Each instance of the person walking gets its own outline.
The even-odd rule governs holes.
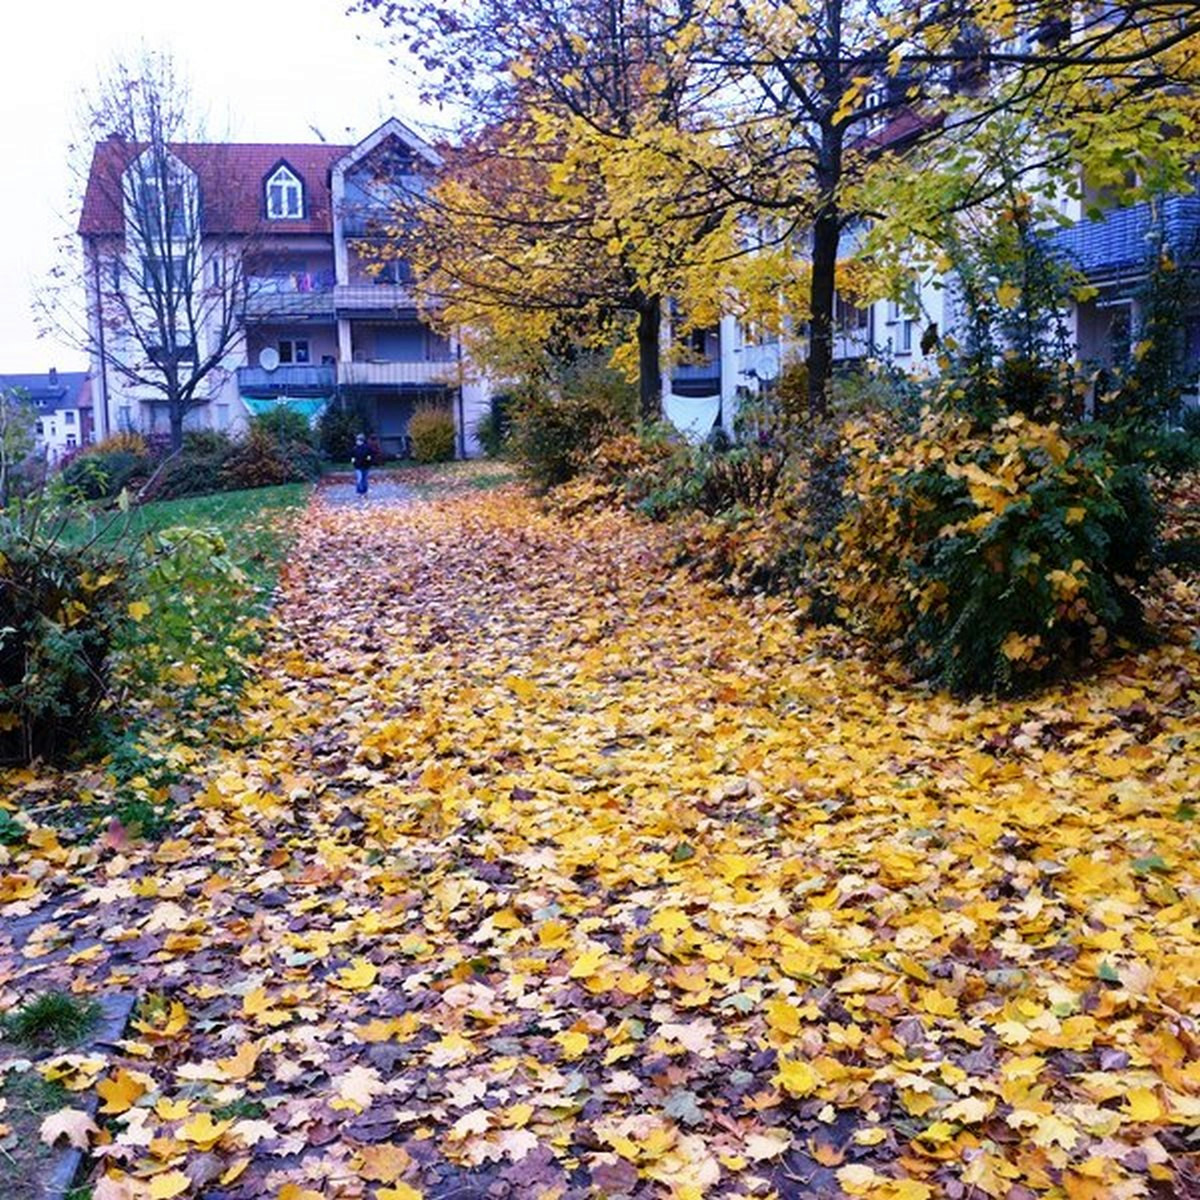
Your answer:
[[[357,435],[351,458],[355,473],[356,493],[361,496],[367,496],[369,482],[369,469],[373,464],[373,457],[365,435],[361,433]]]

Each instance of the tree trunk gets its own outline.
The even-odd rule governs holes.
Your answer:
[[[661,297],[653,296],[642,300],[638,309],[638,333],[640,412],[642,421],[648,424],[660,421],[662,414],[662,384],[660,348],[662,309]]]
[[[833,368],[833,349],[836,265],[839,245],[839,213],[835,202],[828,200],[817,213],[813,227],[812,272],[810,291],[810,341],[808,361],[808,397],[810,416],[821,419],[828,414]]]
[[[183,447],[183,427],[184,413],[182,405],[175,403],[170,406],[170,427],[171,449],[172,453],[178,452]]]

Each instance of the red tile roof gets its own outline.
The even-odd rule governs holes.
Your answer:
[[[170,151],[198,174],[204,233],[332,234],[329,180],[331,166],[352,148],[344,145],[315,144],[173,143]],[[121,211],[120,177],[142,147],[111,138],[96,145],[80,218],[79,233],[86,235],[122,234],[124,230]],[[264,184],[267,177],[282,160],[302,179],[305,193],[305,218],[268,221],[265,216]]]

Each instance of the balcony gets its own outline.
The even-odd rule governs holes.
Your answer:
[[[339,284],[334,290],[334,303],[339,316],[391,314],[399,313],[416,314],[416,299],[414,290],[410,285],[389,283]]]
[[[458,363],[451,359],[431,361],[408,362],[386,361],[362,362],[344,362],[338,365],[338,380],[341,385],[355,387],[454,386],[458,379]]]
[[[317,365],[281,365],[270,371],[256,366],[239,367],[237,373],[239,392],[244,395],[269,397],[284,394],[293,396],[318,395],[326,396],[333,392],[336,382],[336,368],[333,364]]]
[[[1096,220],[1086,220],[1052,234],[1049,240],[1052,247],[1093,280],[1100,280],[1130,272],[1139,273],[1144,270],[1159,238],[1172,250],[1177,260],[1188,260],[1195,254],[1197,238],[1200,234],[1200,196],[1170,196],[1153,205],[1145,203],[1110,210]]]
[[[321,317],[332,319],[334,315],[334,273],[330,271],[307,272],[302,271],[266,276],[249,276],[246,281],[247,287],[246,315],[249,320],[286,320],[293,317]]]
[[[698,398],[719,394],[721,386],[720,360],[713,358],[690,364],[676,364],[671,373],[671,389],[675,395]]]

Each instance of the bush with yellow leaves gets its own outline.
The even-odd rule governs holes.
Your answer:
[[[830,579],[843,619],[878,643],[898,651],[917,674],[958,692],[1025,690],[1107,652],[1118,639],[1139,634],[1143,617],[1134,586],[1148,569],[1155,528],[1153,508],[1139,469],[1119,464],[1105,446],[1103,431],[1069,439],[1056,424],[1040,424],[1015,413],[986,428],[955,412],[927,413],[918,432],[892,436],[876,422],[864,421],[851,430],[850,508],[830,541]]]

